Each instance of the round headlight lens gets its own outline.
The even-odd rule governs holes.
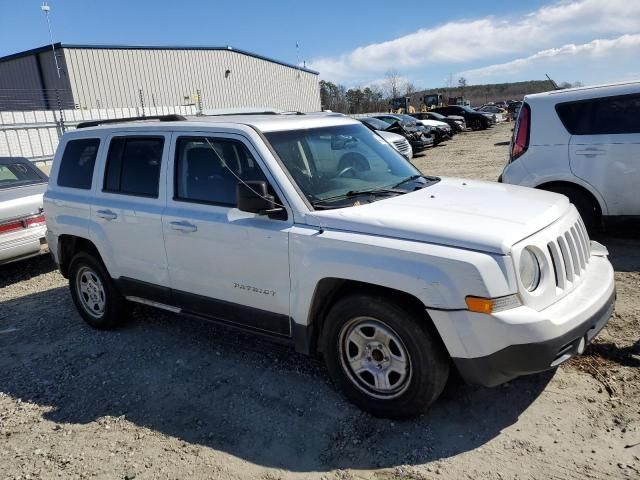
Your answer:
[[[520,258],[520,264],[519,268],[520,278],[523,285],[529,292],[534,291],[539,285],[541,273],[540,266],[536,256],[529,248],[525,248],[522,252]]]

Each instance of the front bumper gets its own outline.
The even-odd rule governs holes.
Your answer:
[[[433,138],[427,138],[423,139],[417,140],[411,140],[410,143],[412,148],[414,152],[423,150],[425,149],[433,146],[434,142]]]
[[[454,362],[461,375],[468,383],[481,385],[489,387],[501,384],[520,376],[548,370],[583,352],[585,348],[605,326],[614,310],[615,292],[597,312],[581,324],[560,336],[541,342],[510,346],[487,356],[476,358],[453,358]]]
[[[605,326],[613,311],[615,299],[614,270],[606,257],[591,256],[589,274],[573,291],[550,306],[540,311],[524,306],[488,315],[463,310],[457,311],[442,311],[428,310],[461,376],[469,383],[487,386],[495,386],[522,375],[535,373],[551,369],[580,353]]]

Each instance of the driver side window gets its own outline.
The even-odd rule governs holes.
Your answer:
[[[237,185],[240,181],[267,180],[254,158],[244,144],[238,141],[226,139],[207,137],[179,137],[176,146],[175,179],[174,191],[176,200],[235,207],[237,203]]]

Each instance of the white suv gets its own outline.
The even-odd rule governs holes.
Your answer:
[[[510,159],[501,176],[502,182],[533,187],[565,194],[576,205],[587,227],[594,228],[615,217],[640,216],[640,195],[637,190],[640,185],[640,81],[620,84],[562,90],[526,96],[517,121],[511,145]]]
[[[551,369],[581,351],[608,321],[615,301],[614,275],[604,247],[590,241],[576,209],[561,195],[527,188],[476,181],[423,176],[393,148],[355,119],[323,115],[245,115],[208,117],[162,117],[145,121],[83,125],[63,137],[53,163],[49,187],[44,198],[50,248],[63,274],[69,278],[71,294],[80,314],[92,327],[111,328],[126,319],[130,301],[225,323],[290,343],[300,352],[323,355],[332,379],[353,402],[377,416],[402,417],[420,413],[440,395],[452,367],[470,382],[492,386],[521,375]]]

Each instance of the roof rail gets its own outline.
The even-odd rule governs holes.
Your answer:
[[[204,116],[215,116],[248,115],[304,115],[304,112],[294,111],[288,111],[267,107],[246,107],[241,108],[208,109],[202,112]]]
[[[98,120],[83,122],[79,123],[76,128],[78,129],[99,126],[99,125],[131,122],[136,121],[157,120],[161,122],[178,121],[185,121],[188,119],[182,115],[174,114],[168,114],[170,115],[147,116],[134,117],[111,119]]]

